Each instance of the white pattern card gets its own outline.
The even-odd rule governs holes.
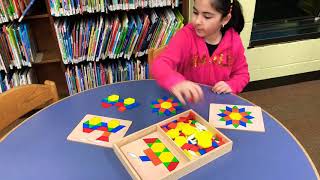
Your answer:
[[[215,126],[217,128],[231,129],[248,131],[265,132],[264,124],[262,115],[262,111],[260,107],[256,106],[244,106],[240,105],[220,104],[216,104],[212,103],[210,105],[209,118],[209,122]]]

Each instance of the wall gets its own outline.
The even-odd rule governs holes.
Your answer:
[[[257,47],[246,50],[247,60],[249,65],[249,69],[251,77],[251,81],[262,80],[271,78],[308,72],[320,70],[320,38],[316,39],[306,40],[287,43],[283,43],[272,45],[268,45],[261,47]],[[248,47],[249,44],[253,21],[255,5],[256,0],[239,0],[242,5],[245,18],[245,27],[241,35],[242,40],[245,47]],[[192,7],[190,9],[189,20],[192,13]],[[189,3],[191,7],[193,6],[193,1]]]

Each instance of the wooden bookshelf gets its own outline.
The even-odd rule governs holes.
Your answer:
[[[35,64],[39,64],[56,63],[61,63],[61,61],[60,52],[56,51],[52,50],[54,51],[47,50],[46,51],[38,52],[36,56],[35,62],[32,63]]]
[[[65,77],[66,67],[63,63],[54,26],[54,21],[59,18],[72,18],[96,16],[104,13],[85,13],[85,15],[76,15],[72,17],[55,17],[51,16],[49,0],[45,0],[43,1],[35,1],[29,13],[23,18],[22,22],[29,24],[30,30],[30,38],[32,38],[36,47],[36,55],[35,60],[32,64],[32,67],[35,71],[38,81],[38,83],[42,83],[46,80],[50,80],[55,82],[57,86],[58,92],[60,97],[64,97],[68,95],[68,89],[66,79]],[[179,8],[181,13],[184,17],[186,22],[188,21],[189,5],[189,0],[180,0]],[[117,10],[115,11],[109,11],[108,14],[119,12],[124,10]],[[139,8],[139,12],[143,9]],[[134,9],[129,11],[135,11]]]

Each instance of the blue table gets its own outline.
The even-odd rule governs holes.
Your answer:
[[[65,139],[87,113],[98,115],[132,120],[133,122],[127,134],[135,132],[167,118],[167,116],[159,116],[151,112],[150,103],[157,98],[170,95],[166,91],[159,88],[153,80],[142,80],[115,84],[97,88],[67,98],[42,110],[34,115],[10,135],[0,145],[0,179],[5,180],[21,179],[36,180],[73,180],[90,179],[94,180],[119,179],[130,179],[129,175],[112,150],[91,145],[68,141]],[[286,179],[316,180],[319,176],[308,156],[303,149],[288,131],[265,112],[263,114],[266,131],[265,133],[259,133],[229,130],[220,130],[233,141],[233,150],[225,155],[184,177],[181,179],[269,179]],[[252,104],[235,95],[218,95],[211,92],[209,87],[202,86],[205,96],[205,100],[198,104],[190,104],[185,110],[191,108],[208,120],[210,103],[220,103],[244,105]],[[122,97],[133,97],[140,103],[140,107],[120,113],[115,107],[107,109],[101,107],[100,101],[112,93],[118,94]]]

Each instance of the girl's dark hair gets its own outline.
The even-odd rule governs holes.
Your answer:
[[[243,16],[241,4],[237,1],[239,0],[233,0],[232,4],[231,1],[232,0],[211,0],[211,3],[212,7],[222,14],[222,17],[226,17],[230,11],[231,8],[231,13],[232,17],[228,23],[222,29],[222,31],[226,31],[228,29],[232,27],[234,28],[236,32],[240,33],[243,30],[244,26],[244,16]]]

